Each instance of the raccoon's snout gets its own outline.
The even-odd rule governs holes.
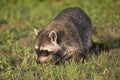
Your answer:
[[[38,64],[42,63],[38,60],[36,60],[36,63]]]

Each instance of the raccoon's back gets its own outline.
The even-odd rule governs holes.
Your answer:
[[[91,25],[91,21],[89,17],[87,15],[82,9],[77,7],[72,7],[74,8],[67,8],[65,9],[56,16],[55,20],[67,20],[73,23],[75,24],[73,25],[81,25],[82,23],[86,23]]]
[[[91,20],[88,16],[81,8],[77,7],[72,7],[74,8],[67,8],[62,11],[58,14],[54,20],[57,21],[61,21],[59,22],[63,21],[67,21],[73,24],[74,26],[75,24],[75,27],[78,31],[81,38],[81,39],[85,37],[85,36],[90,37],[91,37],[92,31],[92,27]]]

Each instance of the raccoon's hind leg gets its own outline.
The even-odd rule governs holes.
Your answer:
[[[98,54],[98,52],[105,51],[105,52],[109,52],[109,47],[107,45],[100,43],[95,43],[93,42],[92,46],[90,50],[90,51],[94,51],[97,56]]]

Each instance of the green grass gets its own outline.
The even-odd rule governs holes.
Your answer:
[[[84,0],[86,1],[78,0],[32,0],[34,1],[28,0],[0,0],[0,80],[53,80],[120,80],[120,27],[120,9],[119,11],[120,5],[119,6],[120,0]],[[92,20],[92,22],[94,30],[93,40],[96,42],[101,42],[109,45],[110,49],[110,52],[103,52],[99,53],[99,56],[95,56],[94,54],[88,55],[87,60],[86,58],[85,63],[79,62],[81,63],[76,63],[73,59],[70,63],[68,62],[67,62],[63,65],[59,66],[55,66],[48,63],[39,65],[36,64],[35,59],[35,54],[34,47],[35,37],[34,28],[42,29],[43,27],[47,26],[50,21],[53,20],[58,13],[65,8],[69,7],[73,7],[74,6],[81,7],[90,17]]]

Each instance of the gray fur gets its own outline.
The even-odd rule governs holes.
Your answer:
[[[45,48],[48,52],[46,53],[50,54],[46,56],[49,58],[45,60],[52,61],[56,64],[60,64],[65,62],[68,59],[73,56],[79,57],[83,55],[85,56],[88,52],[92,45],[91,36],[92,38],[92,26],[90,18],[87,15],[83,10],[77,7],[72,7],[74,8],[69,8],[65,9],[60,13],[59,13],[53,21],[47,26],[42,30],[38,32],[38,35],[36,39],[35,48],[37,52],[37,62],[41,62],[40,57],[44,57],[41,55],[45,53],[44,52]],[[53,32],[52,36],[49,36],[52,31],[56,33],[54,33]],[[55,34],[56,34],[58,35],[56,36]],[[47,49],[50,48],[49,50]],[[44,62],[43,60],[42,62]]]

